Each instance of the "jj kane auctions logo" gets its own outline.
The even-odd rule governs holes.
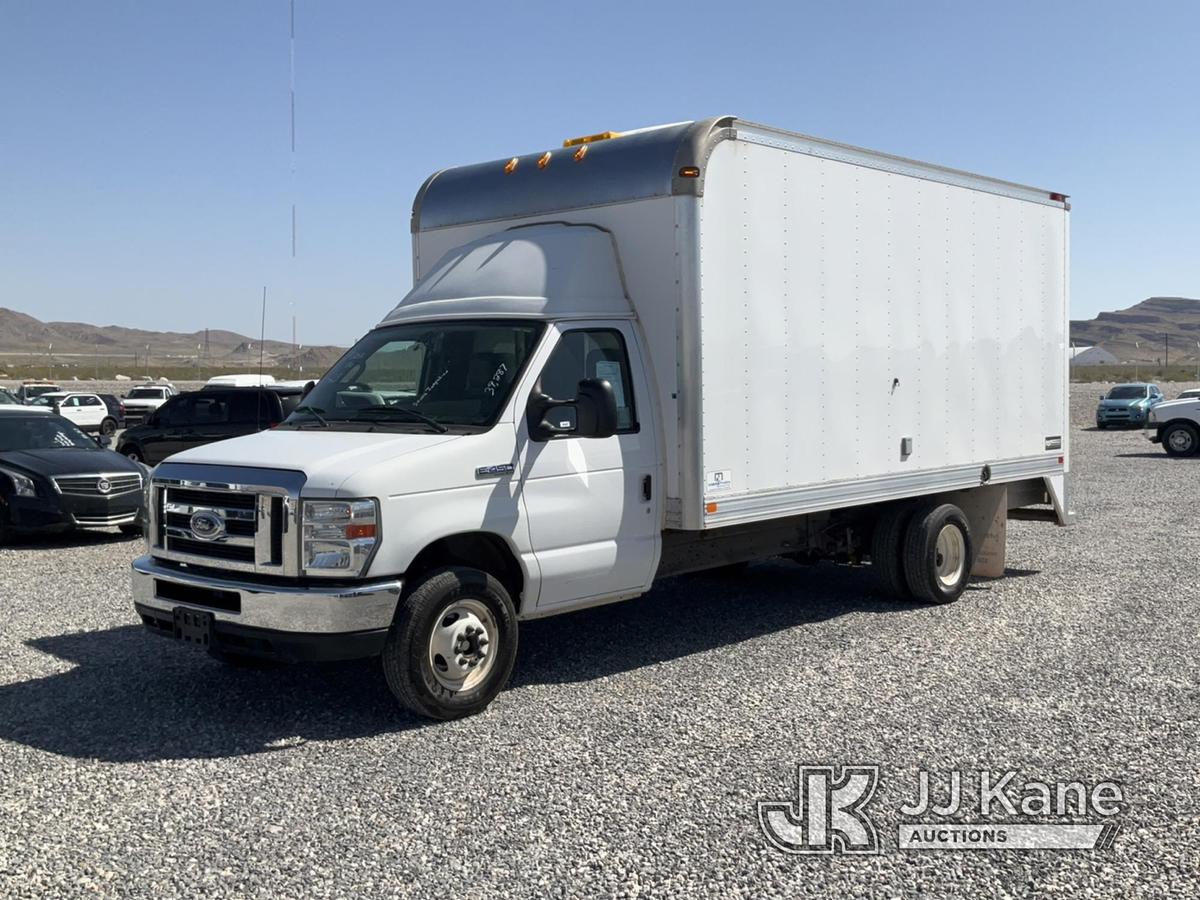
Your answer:
[[[1015,771],[995,772],[984,770],[977,774],[977,803],[972,806],[964,805],[963,772],[952,771],[939,790],[930,772],[919,771],[915,799],[899,807],[898,848],[903,850],[970,849],[1106,849],[1111,847],[1120,828],[1110,819],[1120,813],[1124,797],[1121,785],[1104,780],[1089,787],[1082,782],[1018,781]],[[837,767],[798,765],[795,798],[757,803],[759,825],[772,847],[789,854],[875,854],[881,852],[880,836],[867,810],[879,784],[879,766],[856,765]],[[963,814],[979,820],[944,822],[941,817]]]

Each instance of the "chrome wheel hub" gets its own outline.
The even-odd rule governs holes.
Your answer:
[[[1185,428],[1177,428],[1169,434],[1168,440],[1171,448],[1179,452],[1187,452],[1192,448],[1193,440],[1191,433]]]
[[[498,633],[494,617],[484,602],[469,597],[450,602],[440,613],[435,621],[429,637],[428,652],[430,665],[435,679],[446,689],[457,692],[473,688],[486,678],[492,667],[495,657],[493,645]]]
[[[963,575],[966,563],[966,546],[962,531],[955,524],[945,524],[939,533],[936,541],[935,554],[936,577],[943,588],[950,590],[957,586]]]

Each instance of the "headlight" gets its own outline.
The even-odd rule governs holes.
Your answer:
[[[32,497],[36,497],[36,492],[34,481],[30,478],[18,472],[5,468],[0,468],[0,473],[9,478],[14,483],[15,496]]]
[[[378,504],[374,499],[344,500],[306,500],[302,502],[302,566],[306,574],[329,577],[362,575],[374,551],[378,540]]]

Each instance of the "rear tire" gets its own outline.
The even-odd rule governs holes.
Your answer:
[[[128,446],[122,448],[119,452],[134,462],[140,463],[144,462],[144,457],[139,447],[126,445]]]
[[[117,429],[117,424],[115,420],[111,418],[105,418],[102,422],[100,428],[100,432],[102,436],[112,437],[115,433]]]
[[[442,720],[461,718],[482,711],[508,682],[516,659],[518,625],[515,607],[506,589],[496,578],[478,569],[454,567],[434,571],[418,582],[401,601],[381,656],[388,686],[401,705],[417,715]]]
[[[870,552],[872,567],[885,593],[894,599],[911,600],[913,596],[905,578],[903,564],[905,531],[913,512],[911,503],[900,502],[884,507],[874,525]]]
[[[1174,457],[1187,457],[1195,455],[1200,446],[1200,431],[1193,425],[1186,423],[1175,423],[1166,427],[1163,432],[1161,442],[1167,454]]]
[[[953,602],[959,598],[968,581],[973,560],[973,545],[968,521],[962,511],[952,504],[929,503],[916,509],[907,527],[904,544],[904,569],[905,579],[913,596],[923,601],[941,604]]]

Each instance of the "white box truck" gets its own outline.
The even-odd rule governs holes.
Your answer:
[[[1066,196],[722,117],[566,141],[562,148],[437,172],[419,189],[412,214],[414,286],[322,379],[287,422],[274,430],[186,451],[159,465],[148,488],[147,554],[132,564],[135,607],[149,630],[201,645],[224,661],[330,659],[381,654],[386,679],[400,703],[422,715],[446,719],[479,711],[504,687],[515,662],[519,621],[640,596],[664,576],[780,555],[870,562],[895,597],[942,603],[957,599],[972,570],[1002,572],[1004,523],[1010,515],[1067,523],[1068,206]]]

